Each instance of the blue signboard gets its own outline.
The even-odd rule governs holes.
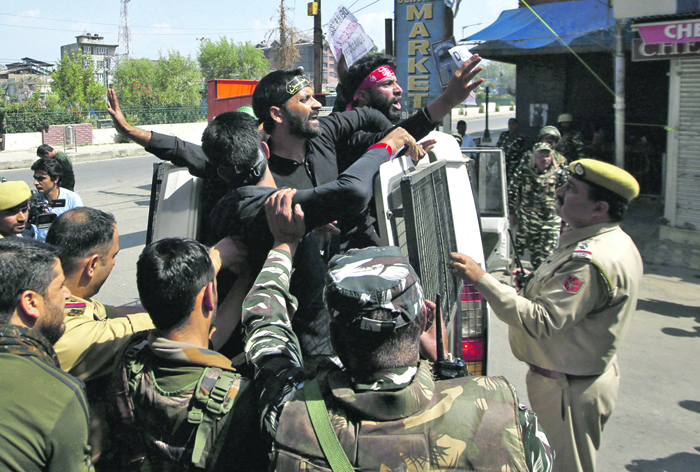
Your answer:
[[[442,93],[438,72],[431,50],[431,44],[444,39],[444,27],[445,7],[444,0],[395,0],[395,18],[396,32],[395,37],[397,66],[397,76],[400,84],[403,89],[402,110],[404,116],[409,116],[417,109],[424,107]]]

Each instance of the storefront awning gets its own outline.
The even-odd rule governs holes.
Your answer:
[[[532,9],[554,30],[567,45],[587,46],[611,43],[613,39],[614,19],[606,1],[594,0],[579,0],[546,4],[536,6]],[[464,39],[468,41],[496,41],[500,43],[498,49],[526,49],[562,47],[561,43],[537,16],[526,7],[503,11],[497,20],[491,25]]]

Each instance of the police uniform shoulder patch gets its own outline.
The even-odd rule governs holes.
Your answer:
[[[592,260],[592,252],[588,247],[591,243],[593,239],[590,239],[579,242],[572,254],[572,258],[579,259]]]
[[[564,289],[568,292],[574,294],[578,292],[583,285],[584,281],[570,274],[564,282]]]
[[[65,302],[65,308],[67,316],[77,316],[81,315],[85,312],[86,306],[87,306],[85,302],[71,301]]]

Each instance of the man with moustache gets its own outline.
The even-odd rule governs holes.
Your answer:
[[[509,325],[510,346],[515,356],[529,365],[526,379],[529,399],[557,454],[554,464],[557,471],[594,472],[603,428],[615,408],[619,387],[620,373],[616,353],[634,315],[643,272],[642,259],[633,241],[620,227],[627,205],[639,192],[639,184],[628,172],[609,164],[591,159],[582,159],[571,164],[571,173],[566,184],[556,190],[556,212],[570,227],[561,237],[557,249],[538,270],[528,276],[520,293],[498,281],[467,256],[453,252],[454,273],[477,288],[490,305],[497,317]]]
[[[39,194],[40,201],[46,202],[50,205],[47,211],[54,214],[59,215],[73,208],[84,206],[82,200],[78,194],[59,186],[59,182],[62,177],[62,169],[60,163],[54,159],[50,158],[43,158],[34,162],[30,169],[34,172],[34,184]],[[40,228],[37,232],[37,239],[41,241],[45,240],[48,229]],[[59,201],[61,201],[61,205],[52,206]]]
[[[0,239],[8,237],[14,237],[18,236],[23,237],[35,238],[36,231],[33,226],[28,224],[29,200],[31,197],[31,192],[27,184],[21,181],[0,182]]]
[[[60,337],[65,329],[63,311],[65,302],[70,296],[58,256],[51,246],[25,238],[5,238],[0,241],[0,370],[2,377],[0,396],[3,400],[0,405],[0,469],[31,472],[48,471],[85,471],[92,470],[89,454],[88,433],[89,416],[82,382],[60,370],[60,364],[52,346]]]

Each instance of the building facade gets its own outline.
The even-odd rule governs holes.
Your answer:
[[[312,83],[314,79],[313,39],[308,37],[299,37],[295,42],[299,55],[298,59],[294,64],[294,68],[303,67],[305,72],[309,77]],[[323,76],[321,82],[324,91],[333,90],[337,86],[338,80],[336,72],[336,61],[328,45],[324,40],[322,57],[323,61],[322,68],[322,72]],[[270,61],[270,70],[276,70],[278,67],[275,60],[275,56],[279,48],[279,43],[276,39],[259,43],[255,46],[262,49],[266,58]]]
[[[27,99],[38,92],[40,100],[44,100],[50,91],[51,73],[54,68],[53,64],[26,57],[21,59],[21,62],[7,64],[7,69],[0,71],[0,85],[8,99],[14,101],[22,101]]]
[[[118,44],[104,44],[104,37],[94,34],[86,33],[75,37],[77,42],[60,47],[60,53],[62,58],[67,54],[72,55],[80,52],[91,57],[93,69],[95,73],[97,81],[108,87],[112,87],[112,82],[111,71],[116,67],[115,58],[115,54]]]

